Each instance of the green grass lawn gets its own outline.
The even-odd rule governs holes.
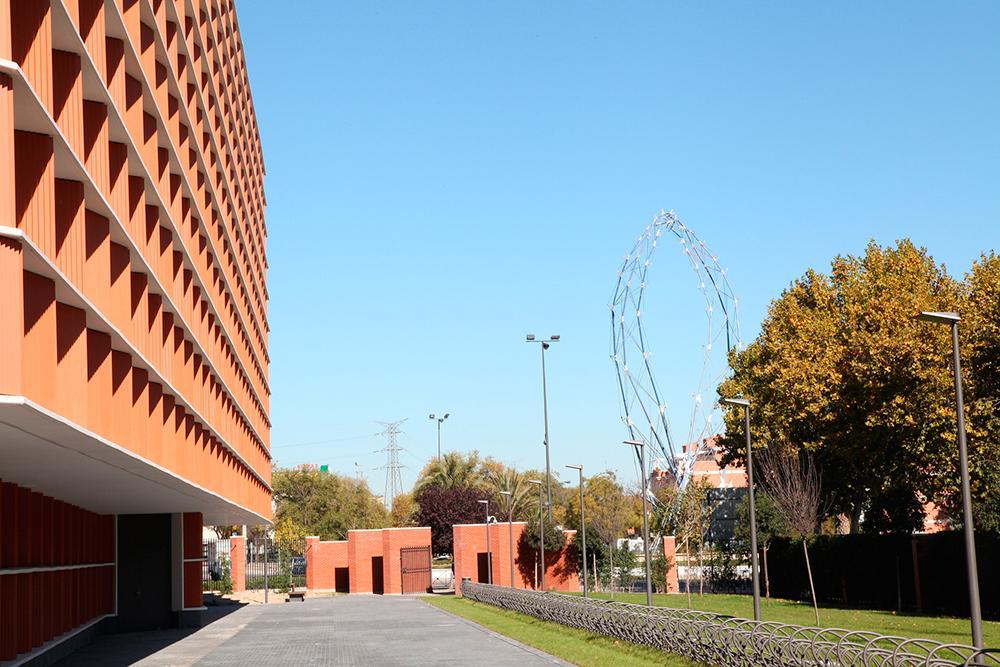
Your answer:
[[[475,622],[496,632],[546,652],[576,665],[600,667],[662,666],[691,667],[697,664],[686,659],[651,648],[624,642],[600,635],[540,620],[529,616],[452,596],[435,596],[422,598],[432,605]]]
[[[942,642],[971,644],[971,627],[968,619],[922,615],[897,614],[893,612],[820,607],[820,622],[823,627],[836,627],[854,630],[867,630],[889,635],[927,638]],[[750,595],[727,595],[719,594],[703,595],[691,594],[692,605],[694,609],[747,618],[753,618],[752,599]],[[787,600],[763,599],[762,604],[762,620],[810,626],[816,624],[812,605]],[[687,596],[683,594],[658,594],[654,596],[654,605],[675,608],[687,608]],[[984,638],[987,646],[1000,648],[1000,622],[984,622]],[[645,605],[645,593],[615,593],[614,600]],[[610,594],[598,593],[594,597],[610,598]]]

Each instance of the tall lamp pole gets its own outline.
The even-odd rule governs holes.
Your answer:
[[[429,415],[429,419],[437,422],[437,457],[439,461],[441,457],[441,428],[442,424],[450,415],[450,413],[446,413],[441,417],[439,418],[433,413]]]
[[[540,544],[539,549],[541,573],[541,590],[545,592],[545,571],[544,538],[545,534],[544,527],[542,484],[541,480],[528,480],[530,484],[538,485],[539,493],[539,532]]]
[[[963,516],[970,613],[973,645],[977,648],[984,648],[983,635],[973,519],[968,466],[968,459],[960,362],[958,325],[960,321],[959,314],[952,312],[922,312],[917,316],[917,320],[950,326],[952,336],[954,384],[956,397],[960,473],[962,489]]]
[[[500,491],[499,493],[507,498],[508,506],[508,536],[509,556],[510,578],[510,587],[514,589],[514,562],[513,549],[512,526],[513,494],[509,491]]]
[[[646,602],[648,607],[653,607],[652,595],[651,574],[648,516],[648,477],[646,473],[645,454],[645,442],[638,440],[627,440],[622,443],[635,447],[639,451],[642,485],[643,543],[644,552],[645,568]]]
[[[548,507],[549,522],[552,522],[552,507],[551,484],[549,437],[548,421],[547,410],[547,393],[545,359],[545,351],[549,348],[551,343],[560,341],[560,335],[552,335],[548,339],[536,340],[535,334],[526,334],[526,342],[533,343],[540,343],[541,351],[543,390],[544,443],[546,459],[546,496]]]
[[[724,405],[743,408],[746,445],[746,460],[748,483],[750,531],[751,545],[751,560],[754,618],[757,623],[761,621],[761,609],[758,558],[753,469],[750,424],[750,400],[743,398],[721,398],[720,403]]]
[[[580,506],[582,538],[583,576],[583,594],[585,598],[588,597],[588,576],[586,552],[586,527],[584,501],[584,489],[583,466],[578,464],[570,464],[565,467],[572,469],[576,469],[579,474]]]
[[[489,500],[479,500],[478,502],[485,505],[486,517],[487,554],[488,566],[488,583],[493,584],[492,573],[492,560],[490,540],[490,532],[489,528],[490,524],[489,505]]]

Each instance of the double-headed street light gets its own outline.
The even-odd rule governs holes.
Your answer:
[[[557,342],[561,339],[559,335],[553,335],[546,339],[536,339],[535,334],[526,334],[526,342],[533,343],[540,343],[541,352],[543,390],[544,443],[546,460],[546,495],[548,506],[549,521],[552,522],[552,507],[551,484],[549,442],[549,436],[547,410],[547,393],[545,363],[545,351],[549,348],[551,343]]]
[[[509,551],[510,581],[510,587],[514,589],[514,564],[513,549],[512,526],[513,494],[509,491],[500,491],[499,493],[507,498],[508,506],[508,525],[509,533],[508,537]]]
[[[751,544],[751,559],[754,621],[761,622],[761,611],[757,545],[753,468],[751,445],[750,418],[750,400],[743,398],[721,398],[720,403],[724,405],[743,408],[746,444],[746,462],[748,482],[750,530]]]
[[[446,413],[441,417],[439,418],[433,413],[429,415],[429,419],[437,422],[437,448],[438,452],[437,456],[439,461],[441,457],[441,428],[442,424],[450,415],[450,413]]]
[[[544,534],[544,526],[542,484],[541,480],[528,480],[528,483],[538,486],[539,492],[539,534],[540,544],[539,548],[541,572],[541,590],[545,591],[545,577]]]
[[[952,337],[953,368],[957,410],[957,424],[960,472],[962,489],[963,516],[970,613],[973,645],[977,648],[984,648],[974,531],[968,465],[968,459],[960,362],[958,325],[960,318],[958,314],[953,312],[922,312],[915,318],[922,321],[950,326]]]
[[[585,598],[588,597],[588,582],[586,548],[586,528],[584,502],[584,489],[583,466],[578,464],[569,464],[565,467],[572,469],[576,469],[579,474],[580,508],[582,537],[583,578],[583,594]]]
[[[649,607],[653,607],[651,579],[651,570],[649,536],[648,517],[648,477],[646,472],[645,455],[645,443],[640,440],[626,440],[622,443],[634,447],[639,451],[642,485],[643,542],[645,567],[646,601]]]
[[[479,500],[478,502],[485,505],[486,517],[486,534],[487,538],[486,542],[487,546],[488,581],[489,585],[493,583],[492,576],[492,561],[490,541],[490,532],[489,528],[490,524],[489,504],[489,500]]]

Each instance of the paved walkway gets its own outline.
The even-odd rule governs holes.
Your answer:
[[[273,665],[487,665],[526,667],[566,663],[427,604],[417,597],[357,595],[315,599],[301,603],[244,606],[194,632],[178,630],[105,636],[58,665],[85,667],[138,664],[143,666],[200,665],[207,667]]]

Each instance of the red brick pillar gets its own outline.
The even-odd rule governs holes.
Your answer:
[[[676,538],[673,536],[664,536],[663,543],[664,556],[666,557],[669,568],[666,577],[667,593],[679,593],[679,587],[676,557]]]
[[[320,539],[318,536],[310,536],[305,538],[306,540],[305,554],[306,562],[306,588],[312,590],[317,588],[316,581],[316,577],[319,566],[319,557],[318,547]]]
[[[233,586],[233,592],[243,592],[246,588],[246,541],[244,536],[240,535],[230,537],[230,564],[231,578]]]

